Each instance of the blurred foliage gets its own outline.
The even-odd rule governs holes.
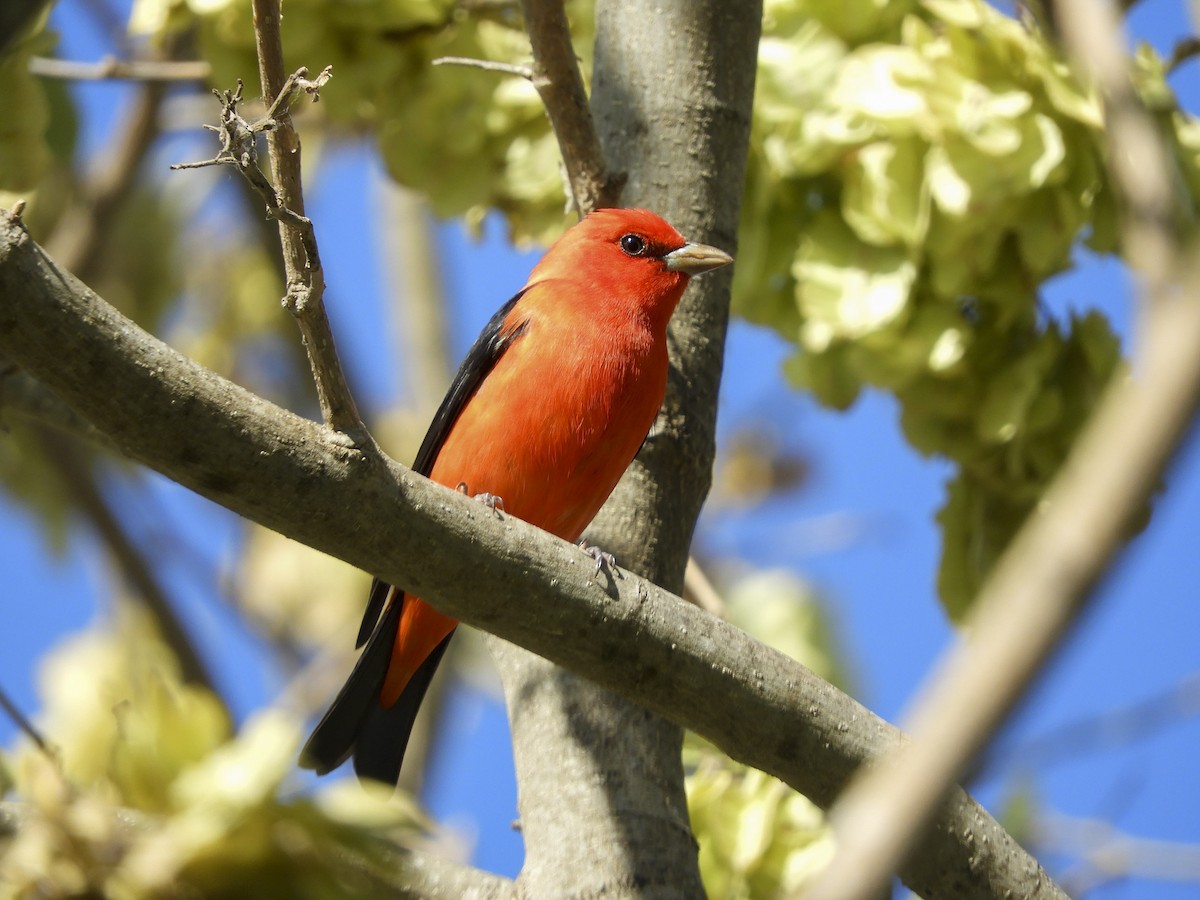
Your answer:
[[[119,205],[104,241],[114,252],[102,254],[93,272],[87,273],[88,285],[133,320],[154,331],[160,330],[165,316],[173,311],[170,306],[179,296],[184,284],[184,270],[177,259],[182,239],[182,230],[179,211],[173,203],[150,185],[138,185]],[[138,248],[141,252],[128,252],[128,248]]]
[[[5,86],[5,112],[0,118],[0,203],[7,206],[17,197],[36,188],[50,168],[49,128],[51,107],[48,92],[39,80],[28,71],[30,57],[51,50],[54,41],[40,27],[25,25],[27,33],[0,53],[0,78]]]
[[[960,617],[1019,524],[1035,508],[1102,389],[1121,366],[1118,342],[1103,315],[1086,311],[1057,322],[1041,307],[1039,292],[1083,244],[1099,253],[1119,253],[1114,197],[1104,164],[1104,124],[1099,103],[1043,35],[978,0],[767,0],[733,300],[737,314],[777,330],[797,346],[786,374],[828,407],[847,408],[866,387],[894,394],[909,443],[957,465],[939,518],[945,537],[938,584],[949,613]],[[180,888],[228,897],[262,886],[295,897],[366,896],[387,869],[388,847],[411,838],[420,822],[412,809],[344,784],[285,800],[300,724],[277,710],[259,714],[236,734],[215,698],[180,683],[173,661],[137,617],[122,614],[115,628],[81,637],[46,663],[44,728],[60,752],[57,761],[29,748],[0,763],[1,809],[22,825],[8,832],[0,815],[0,884],[22,896],[71,893],[137,898]],[[524,78],[431,62],[449,55],[525,64],[530,53],[517,4],[476,0],[288,0],[282,26],[289,68],[333,66],[334,78],[299,118],[307,150],[331,136],[370,133],[391,176],[427,195],[436,213],[478,223],[489,208],[503,211],[516,241],[549,241],[566,225],[558,152],[536,93]],[[146,177],[105,230],[111,246],[89,279],[103,295],[207,365],[295,406],[307,402],[308,375],[290,322],[273,300],[283,293],[270,230],[223,225],[207,233],[193,223],[215,191],[230,191],[229,180],[210,172]],[[794,894],[831,853],[831,838],[818,810],[775,780],[735,765],[699,741],[688,739],[689,801],[707,888],[714,898]],[[0,205],[28,198],[27,222],[39,241],[51,236],[86,193],[86,177],[76,171],[77,115],[64,86],[28,75],[29,56],[52,51],[53,37],[35,29],[0,55],[6,97],[0,123]],[[277,643],[305,648],[353,629],[362,575],[256,530],[249,541],[241,591],[244,612]],[[153,45],[186,31],[213,68],[213,86],[257,85],[249,0],[135,0],[130,30]],[[794,576],[769,573],[738,582],[727,598],[732,620],[830,679],[845,678],[820,611]],[[1172,145],[1180,190],[1190,211],[1200,193],[1200,124],[1178,108],[1158,57],[1145,46],[1136,55],[1135,83]],[[61,536],[68,503],[18,429],[0,444],[0,481]],[[805,479],[805,463],[764,452],[750,440],[721,475],[725,503],[746,503]],[[586,77],[591,68],[591,4],[574,0],[567,5]],[[390,447],[416,446],[424,424],[405,420]]]
[[[707,513],[728,509],[745,509],[753,507],[771,497],[797,490],[807,484],[810,476],[810,461],[801,453],[787,446],[767,423],[757,423],[733,433],[717,459],[712,488],[706,501]]]
[[[352,647],[371,577],[358,569],[255,524],[248,531],[238,584],[239,608],[260,632],[277,644],[305,649],[337,645],[333,642],[341,637],[340,646]]]
[[[116,898],[183,896],[334,898],[371,895],[396,878],[396,843],[412,843],[424,823],[413,805],[381,785],[370,789],[345,781],[329,783],[307,798],[288,788],[304,722],[280,710],[259,711],[235,735],[220,702],[208,692],[182,683],[170,653],[139,615],[123,609],[111,627],[93,630],[66,642],[45,661],[41,679],[45,706],[40,729],[54,747],[53,757],[28,744],[9,760],[10,792],[0,804],[0,888],[10,897],[102,896]]]
[[[740,900],[798,895],[830,861],[834,850],[833,834],[821,809],[777,779],[734,762],[691,733],[684,740],[689,815],[699,846],[699,862],[706,891],[713,900]],[[787,570],[754,573],[737,579],[724,594],[728,619],[755,637],[784,652],[834,684],[846,684],[839,651],[826,618],[809,585]]]
[[[759,771],[733,764],[715,753],[701,754],[687,780],[689,817],[699,845],[699,862],[706,892],[714,900],[745,900],[798,895],[831,861],[835,847],[833,833],[820,809],[782,782]]]

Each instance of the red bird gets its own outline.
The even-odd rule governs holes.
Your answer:
[[[641,447],[663,401],[668,376],[667,326],[690,277],[731,263],[733,258],[716,248],[688,242],[664,220],[646,210],[606,209],[593,212],[565,233],[534,268],[525,286],[493,316],[467,355],[435,417],[414,461],[413,470],[442,484],[500,498],[505,511],[571,542],[578,540]],[[365,649],[344,687],[304,747],[301,764],[324,775],[352,756],[358,776],[395,784],[418,708],[457,623],[420,600],[376,579],[357,640]]]

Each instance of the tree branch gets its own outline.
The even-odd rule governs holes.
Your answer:
[[[1168,688],[1138,700],[1061,724],[1039,735],[1014,743],[990,747],[978,766],[978,771],[994,776],[996,770],[1002,768],[1041,772],[1057,764],[1076,763],[1084,756],[1148,741],[1164,730],[1200,715],[1200,671],[1193,671]]]
[[[372,440],[361,420],[337,353],[335,340],[323,304],[324,276],[317,257],[315,235],[306,242],[304,229],[280,219],[280,229],[287,284],[284,306],[295,316],[307,350],[324,422],[330,429],[344,434],[356,443],[368,443]],[[274,98],[268,116],[275,123],[267,133],[272,180],[282,206],[305,222],[301,172],[301,147],[289,111],[298,72],[289,77],[285,75],[280,27],[280,0],[251,0],[262,93],[264,98]],[[317,79],[330,75],[327,67]]]
[[[1200,844],[1151,839],[1124,833],[1114,827],[1111,822],[1075,818],[1057,814],[1043,814],[1035,821],[1034,830],[1036,843],[1056,854],[1081,857],[1067,877],[1074,896],[1083,897],[1111,883],[1132,878],[1200,884]]]
[[[141,60],[122,60],[109,55],[95,63],[36,56],[29,60],[29,70],[32,74],[44,77],[73,80],[122,80],[176,82],[201,82],[207,80],[211,74],[211,66],[207,61]]]
[[[142,162],[160,131],[158,117],[168,89],[163,82],[144,84],[124,113],[110,147],[98,155],[102,162],[81,187],[55,228],[47,247],[60,263],[86,281],[92,281],[97,274],[114,224],[121,210],[133,194],[134,182]]]
[[[901,742],[899,732],[792,660],[630,572],[616,581],[596,576],[589,555],[508,515],[501,520],[470,499],[427,481],[385,457],[259,398],[199,365],[147,334],[46,257],[11,213],[0,212],[0,349],[108,435],[126,454],[241,515],[425,597],[443,612],[519,644],[709,739],[730,756],[783,779],[821,805],[829,805],[858,766]],[[1041,869],[984,810],[955,788],[915,860],[902,871],[910,887],[927,897],[1062,896]]]
[[[432,62],[432,66],[451,65],[472,68],[519,77],[532,81],[534,77],[534,70],[530,67],[501,62],[467,57],[449,56],[435,58]]]
[[[648,6],[635,0],[608,0],[596,4],[592,113],[608,167],[629,175],[623,203],[654,209],[693,239],[733,248],[750,127],[749,117],[762,16],[761,5],[673,0]],[[530,808],[544,835],[533,863],[552,876],[538,885],[541,895],[579,894],[617,876],[646,883],[646,897],[687,899],[704,893],[688,817],[681,755],[682,733],[673,721],[647,715],[641,705],[526,656],[520,688],[536,698],[522,707],[510,701],[520,791],[543,801],[522,804],[522,822]],[[673,316],[669,335],[670,377],[664,408],[637,458],[587,532],[588,538],[617,556],[622,566],[678,593],[683,586],[685,565],[697,516],[707,492],[715,447],[715,416],[729,298],[728,273],[691,284]],[[568,865],[573,843],[618,847],[605,866]],[[566,768],[569,811],[544,810],[561,787],[554,772]],[[541,748],[540,736],[586,734],[587,740],[559,740],[562,761]],[[670,172],[676,192],[658,190],[657,177]],[[712,115],[713,110],[739,110],[727,118]]]
[[[394,855],[394,865],[389,867],[398,875],[394,880],[383,881],[377,873],[366,870],[361,873],[372,883],[370,896],[374,898],[394,898],[398,900],[519,900],[513,880],[427,852],[398,847]]]
[[[572,205],[582,217],[595,208],[617,206],[625,176],[610,174],[604,158],[571,39],[562,0],[522,0],[522,7],[534,57],[532,82],[542,100],[561,151],[570,189]]]
[[[1117,18],[1107,3],[1057,2],[1054,16],[1077,59],[1086,66],[1105,96],[1112,177],[1125,202],[1123,248],[1126,259],[1142,277],[1142,321],[1134,355],[1135,378],[1122,371],[1114,379],[1038,509],[1022,527],[979,594],[965,640],[953,649],[921,692],[907,720],[913,741],[854,783],[832,814],[839,840],[837,855],[812,900],[847,900],[869,896],[906,855],[943,796],[1000,725],[1084,612],[1095,588],[1114,563],[1191,426],[1200,402],[1200,303],[1200,270],[1194,245],[1183,246],[1173,227],[1175,209],[1166,151],[1156,126],[1133,91]]]

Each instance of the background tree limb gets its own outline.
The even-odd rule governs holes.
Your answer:
[[[906,720],[913,741],[857,780],[831,813],[839,836],[839,853],[812,895],[815,900],[849,900],[871,896],[910,850],[941,798],[998,729],[1059,646],[1071,632],[1144,514],[1169,464],[1189,432],[1200,406],[1200,273],[1194,241],[1185,242],[1177,230],[1170,161],[1161,134],[1135,92],[1116,14],[1105,2],[1053,4],[1064,39],[1103,94],[1110,144],[1109,164],[1125,207],[1122,223],[1123,253],[1142,277],[1141,324],[1130,372],[1119,370],[1042,501],[1019,532],[978,595],[965,639],[948,654],[919,696]]]

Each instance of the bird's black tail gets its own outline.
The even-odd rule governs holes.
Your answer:
[[[396,702],[389,707],[383,707],[380,698],[397,632],[404,598],[398,591],[397,598],[383,612],[349,678],[301,751],[300,765],[324,775],[352,757],[357,776],[392,784],[396,783],[416,716],[434,674],[452,637],[453,631],[442,641],[416,671]]]

